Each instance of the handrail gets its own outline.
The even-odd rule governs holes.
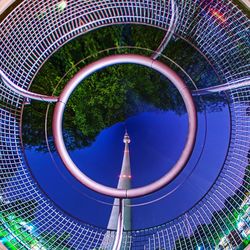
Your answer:
[[[236,89],[241,87],[245,87],[250,86],[250,79],[242,79],[244,80],[240,80],[223,84],[214,86],[201,89],[199,89],[192,91],[192,95],[195,96],[206,95],[219,92]]]
[[[3,0],[1,1],[0,2],[0,16],[3,12],[4,14],[4,11],[8,9],[15,1],[16,0]]]
[[[58,97],[56,96],[50,96],[39,94],[29,91],[25,90],[22,88],[13,83],[0,68],[0,74],[2,81],[5,85],[7,87],[11,90],[15,92],[15,93],[20,95],[23,97],[35,100],[43,101],[48,102],[56,102],[58,101]]]

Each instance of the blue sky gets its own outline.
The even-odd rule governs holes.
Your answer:
[[[126,127],[131,138],[130,151],[132,174],[132,183],[133,187],[145,185],[157,179],[167,172],[178,158],[184,145],[188,127],[187,114],[179,116],[173,112],[154,111],[141,113],[128,119],[123,123],[118,123],[113,126],[102,131],[91,146],[83,149],[70,152],[71,157],[83,172],[96,181],[113,187],[117,185],[119,172],[121,167],[124,145],[122,141],[124,133]],[[183,185],[164,199],[146,206],[132,208],[133,228],[143,228],[158,225],[174,218],[183,213],[192,206],[204,195],[218,175],[226,154],[228,145],[230,126],[228,122],[229,118],[229,108],[225,107],[219,112],[207,113],[207,121],[204,113],[198,113],[198,129],[196,145],[192,155],[185,169],[177,179],[161,191],[143,198],[133,200],[132,204],[150,201],[171,191],[180,183],[184,181]],[[82,186],[66,170],[55,152],[53,156],[56,161],[56,166],[48,153],[37,152],[33,150],[26,150],[27,159],[33,175],[44,192],[63,210],[77,219],[102,227],[106,227],[111,209],[110,205],[103,205],[92,198],[112,203],[112,199],[95,193]],[[194,166],[194,172],[189,176]]]

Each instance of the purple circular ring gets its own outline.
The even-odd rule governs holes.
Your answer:
[[[195,105],[191,93],[181,78],[170,68],[164,64],[151,58],[139,55],[131,54],[125,54],[121,55],[114,55],[106,57],[88,65],[80,70],[66,85],[60,95],[55,107],[53,117],[53,133],[55,145],[58,153],[64,164],[71,174],[81,183],[92,190],[102,194],[117,198],[132,198],[144,196],[154,192],[162,188],[171,182],[183,169],[192,153],[195,144],[197,125],[197,117]],[[65,107],[70,96],[76,87],[87,77],[97,71],[112,65],[121,64],[126,64],[129,63],[141,65],[154,69],[166,77],[173,83],[180,93],[185,104],[188,115],[189,128],[186,143],[180,157],[173,167],[161,178],[154,182],[142,187],[129,189],[119,189],[106,186],[94,181],[80,171],[70,157],[64,143],[62,131],[62,124]]]

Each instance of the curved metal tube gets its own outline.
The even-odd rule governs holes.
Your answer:
[[[166,47],[167,46],[175,31],[176,24],[178,17],[178,8],[175,3],[174,0],[171,0],[171,10],[172,14],[168,30],[165,35],[161,43],[156,50],[152,55],[152,59],[156,60]]]
[[[122,241],[123,235],[124,219],[124,201],[125,200],[121,199],[119,201],[119,210],[117,226],[117,230],[115,240],[113,245],[112,250],[120,250],[121,248]]]
[[[35,93],[30,91],[25,90],[15,84],[6,76],[4,72],[0,69],[0,74],[2,81],[5,85],[7,87],[11,90],[17,94],[21,95],[23,97],[35,100],[43,101],[48,102],[56,102],[58,101],[58,97],[54,96],[48,96],[40,94]]]
[[[71,174],[81,183],[91,189],[102,194],[117,198],[132,198],[144,196],[154,192],[162,188],[172,181],[184,168],[192,152],[195,143],[197,124],[196,109],[190,91],[179,76],[170,68],[164,64],[151,58],[139,55],[129,54],[123,55],[114,55],[99,60],[83,68],[70,80],[63,90],[55,107],[53,117],[53,135],[56,148],[64,164]],[[70,157],[65,146],[62,133],[62,125],[64,109],[71,94],[74,90],[86,77],[99,70],[106,67],[117,64],[124,64],[126,63],[130,63],[142,65],[153,69],[164,75],[166,77],[176,86],[182,97],[187,110],[189,122],[189,127],[188,134],[185,146],[179,159],[172,168],[171,170],[158,180],[148,185],[142,187],[130,189],[129,190],[112,188],[96,182],[91,179],[79,170]]]
[[[0,1],[0,15],[4,13],[15,1],[16,0],[4,0]]]
[[[237,88],[250,86],[250,79],[242,79],[244,80],[240,80],[229,83],[219,85],[206,88],[196,90],[192,91],[192,95],[194,96],[203,95],[208,95],[208,94],[220,92],[230,90],[237,89]]]

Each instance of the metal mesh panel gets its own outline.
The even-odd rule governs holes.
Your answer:
[[[172,13],[168,2],[159,0],[101,1],[78,1],[68,0],[66,8],[62,10],[56,1],[24,1],[9,14],[0,25],[1,48],[0,67],[13,82],[19,86],[27,89],[41,66],[49,57],[53,53],[64,44],[75,37],[97,28],[109,25],[129,23],[145,24],[167,30],[169,26]],[[107,236],[106,230],[99,229],[74,220],[55,207],[41,192],[32,178],[24,162],[20,144],[20,117],[22,112],[21,107],[23,99],[11,92],[1,82],[0,131],[1,135],[0,148],[1,228],[10,232],[13,237],[8,240],[19,249],[29,249],[33,247],[53,249],[94,249],[99,247],[103,238]],[[172,221],[154,228],[129,232],[124,235],[123,245],[124,249],[195,249],[199,246],[205,249],[214,249],[225,235],[230,250],[243,241],[241,233],[230,221],[234,211],[238,211],[243,202],[248,198],[249,186],[249,113],[249,104],[250,92],[248,87],[243,89],[233,90],[229,93],[231,102],[231,138],[229,151],[223,168],[216,182],[203,199],[183,215]],[[222,0],[209,1],[205,0],[185,1],[177,0],[177,24],[175,28],[175,35],[187,40],[203,54],[215,69],[222,83],[242,79],[249,76],[249,26],[250,22],[244,14],[230,1]],[[28,224],[32,220],[33,229],[24,230],[19,234],[15,233],[14,226],[17,214],[22,216]],[[110,243],[114,241],[115,232],[107,232],[110,236]],[[34,217],[32,213],[34,204],[39,204]],[[66,246],[61,238],[67,238],[71,245]],[[211,221],[211,216],[220,210],[216,216],[216,220]],[[12,218],[5,218],[4,213],[12,214]],[[231,195],[230,203],[225,203]],[[250,215],[245,215],[248,220]]]

